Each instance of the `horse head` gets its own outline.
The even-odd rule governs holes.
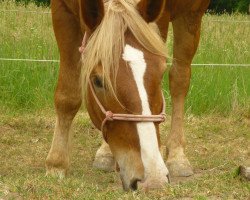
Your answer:
[[[82,83],[84,99],[91,119],[97,128],[102,130],[105,140],[109,145],[112,152],[119,167],[120,176],[125,190],[131,189],[136,190],[138,181],[145,188],[152,188],[159,187],[168,182],[168,171],[159,150],[160,143],[159,124],[162,120],[160,115],[164,109],[164,101],[162,97],[161,83],[166,66],[166,56],[165,45],[158,33],[157,28],[150,23],[155,22],[161,14],[165,4],[165,0],[111,0],[103,2],[102,0],[81,0],[81,13],[88,37],[82,58]]]

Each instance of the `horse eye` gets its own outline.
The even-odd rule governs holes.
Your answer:
[[[101,78],[97,76],[96,75],[93,79],[93,82],[95,86],[99,88],[103,88],[103,84]]]

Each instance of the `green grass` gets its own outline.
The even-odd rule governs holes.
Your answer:
[[[218,113],[223,115],[227,115],[233,112],[240,112],[249,115],[250,111],[250,72],[250,67],[212,67],[207,66],[203,67],[193,67],[190,91],[187,99],[186,108],[186,112],[198,115],[212,113]],[[44,13],[50,10],[30,4],[26,7],[22,6],[18,6],[10,1],[1,3],[1,10],[19,10],[15,12],[0,11],[0,42],[1,46],[0,51],[0,57],[6,58],[47,59],[59,59],[58,52],[53,33],[50,14]],[[17,61],[0,61],[0,88],[1,92],[0,99],[0,110],[11,113],[33,111],[37,111],[44,108],[51,108],[53,104],[53,94],[57,79],[58,63],[41,63]],[[231,16],[226,14],[221,16],[207,15],[204,18],[201,42],[193,63],[250,63],[250,25],[243,23],[215,22],[212,20],[225,20],[229,21],[238,20],[248,20],[248,16],[237,14]],[[168,88],[167,73],[166,75],[164,88],[168,104],[167,112],[170,113],[170,98]],[[171,27],[168,40],[169,54],[171,57],[172,51],[172,31]],[[22,11],[31,11],[37,11],[37,13],[28,13]]]
[[[1,109],[8,110],[13,112],[17,111],[22,112],[33,112],[31,111],[47,108],[53,108],[53,93],[55,85],[56,78],[58,73],[58,68],[55,66],[51,66],[51,64],[37,63],[27,63],[15,62],[17,63],[9,62],[4,62],[4,64],[0,65],[0,72],[1,86],[0,84],[1,95],[0,99]]]

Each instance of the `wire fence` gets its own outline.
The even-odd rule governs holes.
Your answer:
[[[2,41],[0,38],[0,42],[3,42],[5,47],[1,52],[0,48],[0,61],[5,62],[24,62],[47,63],[58,63],[58,53],[54,38],[51,22],[51,12],[47,11],[21,10],[17,10],[13,9],[8,10],[0,9],[0,18],[5,22],[0,25],[1,30],[7,29],[4,31],[2,31]],[[204,23],[216,23],[214,24],[226,23],[233,24],[239,26],[248,26],[250,20],[236,20],[214,19],[204,20]],[[212,63],[207,62],[203,63],[195,63],[191,66],[219,66],[242,67],[250,67],[250,63]],[[18,30],[18,25],[23,26],[28,26],[23,30]],[[16,22],[10,21],[14,19],[16,20]],[[169,65],[172,63],[168,63]]]
[[[4,58],[0,58],[1,61],[11,61],[16,62],[14,61],[25,62],[29,62],[46,63],[59,63],[59,60],[47,60],[31,59],[20,59]],[[224,63],[226,64],[210,63],[193,63],[195,64],[191,64],[191,66],[220,66],[237,67],[250,67],[250,64],[230,64]],[[172,65],[172,63],[167,63],[168,66]]]

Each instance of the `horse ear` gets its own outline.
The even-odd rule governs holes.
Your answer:
[[[104,16],[104,5],[102,0],[81,0],[81,13],[83,20],[86,25],[90,30],[94,30],[101,22]]]
[[[144,19],[145,21],[149,23],[150,22],[156,21],[161,15],[165,7],[166,0],[141,0],[138,4],[138,9],[141,15]]]

